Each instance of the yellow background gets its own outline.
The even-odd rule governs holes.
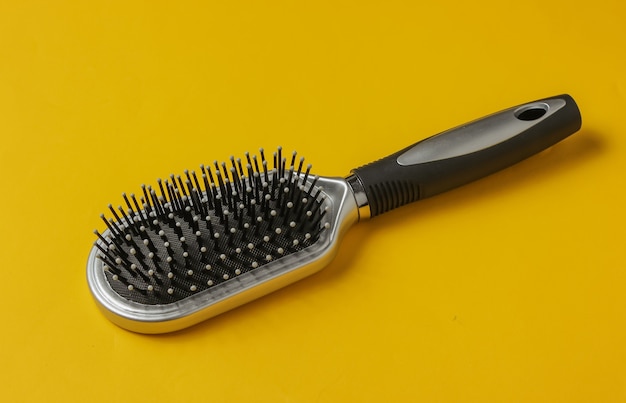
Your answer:
[[[624,1],[442,1],[320,2],[191,2],[3,1],[0,5],[0,268],[1,272],[0,400],[4,401],[423,402],[626,402],[626,179],[626,8]],[[261,147],[295,149],[312,163],[318,175],[344,176],[355,167],[445,129],[513,105],[564,92],[574,95],[583,113],[583,130],[559,145],[512,168],[458,190],[395,211],[352,228],[333,263],[318,274],[267,297],[185,331],[161,336],[137,335],[118,328],[100,315],[86,287],[85,266],[95,228],[104,229],[99,217],[109,203],[120,204],[122,192],[136,192],[142,183]]]

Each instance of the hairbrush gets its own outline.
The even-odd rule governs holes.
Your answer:
[[[123,328],[142,333],[162,333],[182,329],[260,297],[316,272],[331,261],[342,237],[353,224],[415,201],[432,196],[478,179],[518,162],[551,146],[580,129],[581,119],[576,102],[568,95],[560,95],[513,107],[422,140],[387,157],[355,169],[346,177],[317,177],[296,153],[285,155],[280,147],[270,157],[262,148],[257,156],[246,153],[244,158],[217,163],[162,180],[153,186],[141,185],[141,193],[123,196],[125,207],[109,207],[110,217],[101,216],[107,229],[99,233],[88,258],[87,271],[88,285],[99,307],[110,320]]]

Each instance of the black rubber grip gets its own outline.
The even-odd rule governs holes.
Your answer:
[[[581,116],[575,101],[568,95],[561,95],[536,101],[510,108],[428,138],[384,158],[351,171],[362,184],[370,207],[371,218],[406,204],[444,192],[486,176],[516,163],[553,145],[579,130],[581,126]]]

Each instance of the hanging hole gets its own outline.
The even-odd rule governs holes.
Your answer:
[[[549,108],[547,104],[540,103],[542,104],[537,104],[525,106],[520,108],[514,112],[515,117],[521,120],[526,121],[531,121],[536,120],[540,118],[546,114]]]

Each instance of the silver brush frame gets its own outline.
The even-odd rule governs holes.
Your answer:
[[[87,265],[87,280],[90,290],[103,314],[116,325],[134,332],[150,334],[171,332],[191,326],[275,291],[319,271],[331,261],[336,253],[339,242],[349,227],[359,220],[359,208],[350,186],[344,179],[319,177],[316,184],[326,196],[323,207],[327,208],[326,221],[331,227],[321,232],[319,239],[311,246],[276,260],[179,301],[162,305],[147,305],[127,300],[116,293],[111,287],[103,269],[104,263],[97,257],[99,250],[94,246],[90,252]]]

